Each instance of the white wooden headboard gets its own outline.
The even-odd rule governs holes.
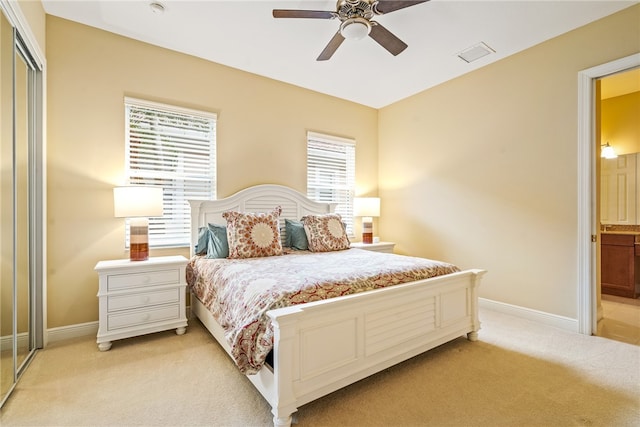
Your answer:
[[[305,195],[289,187],[272,184],[263,184],[244,189],[226,198],[215,200],[189,200],[191,211],[191,247],[190,251],[192,256],[198,239],[198,230],[209,223],[225,225],[226,223],[222,216],[223,212],[232,210],[243,212],[270,212],[277,206],[281,206],[282,210],[280,218],[280,227],[284,227],[284,219],[300,220],[302,216],[309,214],[321,214],[334,212],[336,207],[335,203],[322,203],[311,200]]]

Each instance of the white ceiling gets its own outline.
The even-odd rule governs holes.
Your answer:
[[[149,5],[152,0],[42,0],[46,13],[253,73],[376,108],[382,107],[513,54],[549,39],[638,3],[634,0],[592,0],[544,1],[507,0],[499,1],[475,0],[434,0],[374,18],[408,45],[405,51],[394,57],[370,38],[357,41],[346,40],[329,61],[319,62],[315,60],[337,30],[340,21],[311,19],[273,19],[272,8],[335,11],[336,1],[296,0],[281,1],[269,0],[157,0],[165,6],[164,14],[153,13]],[[469,64],[457,57],[459,52],[481,42],[487,43],[496,52]]]

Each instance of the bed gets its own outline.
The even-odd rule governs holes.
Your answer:
[[[313,301],[266,310],[264,316],[269,333],[262,336],[262,341],[268,341],[270,351],[264,363],[254,364],[244,370],[248,378],[271,406],[274,426],[289,426],[298,407],[412,357],[464,335],[471,341],[477,340],[479,328],[477,288],[485,271],[480,269],[460,271],[456,266],[452,271],[438,265],[438,276]],[[300,192],[284,186],[265,184],[245,189],[227,198],[210,201],[190,201],[191,213],[192,263],[196,263],[195,248],[202,236],[201,230],[209,224],[225,224],[230,212],[270,212],[277,206],[280,221],[287,219],[296,221],[306,216],[325,216],[335,209],[334,205],[312,201]],[[227,320],[213,314],[210,303],[192,292],[190,309],[237,364],[239,359],[237,347],[229,338]],[[372,256],[395,256],[391,254],[378,254],[360,249],[347,249],[341,252],[332,252],[330,256],[353,260],[348,265],[359,264],[365,252]],[[291,254],[271,258],[279,262],[296,262],[309,265],[316,254]],[[393,264],[392,258],[379,258],[378,264]],[[237,260],[236,271],[243,266],[252,259]],[[265,263],[272,260],[253,258]]]

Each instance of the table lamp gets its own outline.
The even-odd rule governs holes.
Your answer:
[[[363,198],[354,198],[354,216],[362,217],[362,243],[369,244],[373,243],[373,217],[380,217],[380,199],[373,197],[365,197]]]
[[[147,260],[149,255],[148,232],[148,217],[158,217],[163,215],[163,190],[161,187],[145,186],[124,186],[114,188],[114,217],[121,217],[130,218],[130,261],[142,261]]]

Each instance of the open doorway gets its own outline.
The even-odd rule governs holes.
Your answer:
[[[597,204],[600,208],[600,258],[600,292],[595,294],[599,305],[595,335],[640,346],[640,244],[640,174],[640,134],[638,118],[640,114],[640,68],[634,68],[596,79],[595,103],[596,137],[602,149],[596,163],[599,167],[599,188]]]
[[[590,335],[597,332],[598,310],[600,306],[600,286],[599,253],[600,231],[597,204],[597,178],[596,158],[600,155],[599,138],[596,134],[595,94],[596,80],[623,71],[640,67],[640,53],[578,72],[578,145],[577,149],[578,171],[578,209],[577,221],[578,261],[577,312],[579,333]]]

